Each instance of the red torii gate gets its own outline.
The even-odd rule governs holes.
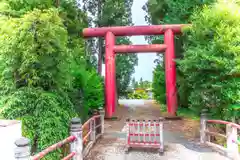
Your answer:
[[[174,34],[180,34],[182,28],[186,25],[182,24],[175,24],[171,25],[162,25],[140,26],[125,26],[111,27],[91,28],[87,28],[83,30],[83,37],[105,37],[105,46],[106,44],[105,51],[105,93],[106,97],[105,104],[106,117],[110,119],[115,111],[116,94],[115,93],[116,88],[115,87],[115,53],[126,53],[149,52],[161,52],[165,51],[165,61],[166,89],[166,93],[167,107],[169,116],[175,116],[177,109],[177,99],[176,76],[176,67],[174,59],[175,59],[174,46]],[[136,36],[139,35],[164,35],[164,44],[140,45],[115,45],[115,36]]]

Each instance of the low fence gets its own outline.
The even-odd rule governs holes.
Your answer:
[[[161,118],[157,121],[158,120],[151,120],[147,121],[143,120],[144,121],[136,120],[138,121],[128,119],[126,123],[127,127],[126,149],[126,152],[128,152],[130,148],[135,148],[133,147],[142,148],[155,148],[159,149],[159,153],[162,155],[164,152],[163,132],[163,118]]]
[[[207,144],[208,145],[218,150],[218,151],[222,151],[224,153],[229,157],[235,160],[240,160],[240,156],[239,149],[240,142],[238,139],[238,128],[240,131],[240,125],[230,122],[219,120],[210,120],[207,118],[207,114],[204,110],[201,115],[201,120],[200,139],[201,143]],[[215,132],[211,132],[209,129],[209,124],[221,124],[226,125],[226,135]],[[226,147],[220,145],[215,143],[211,142],[211,136],[218,136],[226,139],[225,144],[226,142]]]
[[[70,153],[65,157],[61,160],[71,160],[69,159],[77,160],[83,160],[83,159],[88,153],[91,148],[96,141],[104,132],[104,114],[105,114],[103,109],[102,108],[99,112],[95,112],[95,114],[86,122],[82,125],[81,122],[82,121],[78,118],[74,118],[71,120],[70,131],[70,136],[63,140],[49,147],[37,154],[33,156],[32,157],[30,151],[31,149],[30,144],[30,140],[24,137],[17,140],[15,143],[17,147],[15,150],[15,159],[20,160],[38,160],[42,158],[47,155],[47,154],[60,148],[64,145],[66,144],[70,144]]]

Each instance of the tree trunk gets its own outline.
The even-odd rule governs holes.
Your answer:
[[[102,43],[103,45],[102,40],[102,39],[100,36],[98,39],[98,72],[100,76],[102,73]],[[98,0],[98,27],[102,26],[101,25],[100,23],[101,17],[101,8],[102,10],[101,5],[101,0]]]
[[[60,5],[60,0],[56,0],[55,3],[57,9]]]
[[[100,36],[98,39],[98,72],[100,76],[102,73],[102,39]]]
[[[116,109],[118,106],[118,97],[119,99],[118,95],[117,82],[117,78],[115,77],[116,80],[114,81],[116,82],[115,85],[116,90],[115,91],[115,101],[116,99],[115,103]]]

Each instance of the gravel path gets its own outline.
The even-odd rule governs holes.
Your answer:
[[[213,151],[209,148],[200,145],[197,140],[192,140],[186,139],[184,135],[180,132],[176,131],[174,132],[169,128],[174,128],[172,124],[177,124],[170,121],[166,121],[164,125],[164,131],[165,151],[164,155],[160,156],[157,150],[151,149],[132,149],[127,155],[124,151],[125,147],[125,129],[124,123],[126,118],[141,119],[146,119],[144,120],[153,119],[157,119],[160,115],[159,108],[153,107],[150,103],[143,105],[135,105],[131,104],[128,108],[124,107],[119,107],[117,110],[118,115],[117,116],[121,118],[119,121],[105,121],[105,128],[106,134],[96,143],[94,147],[86,158],[86,160],[189,160],[209,160],[213,159],[222,160],[227,160],[229,159]]]

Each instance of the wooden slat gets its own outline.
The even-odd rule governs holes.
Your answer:
[[[226,138],[227,138],[227,136],[219,133],[207,131],[204,132],[207,134],[208,134],[221,137]]]
[[[102,126],[102,124],[100,124],[96,126],[95,129],[96,129]]]
[[[238,128],[236,129],[240,129],[240,125],[239,125],[235,123],[225,121],[221,120],[207,120],[208,123],[223,124],[228,125],[229,124],[233,127]]]

